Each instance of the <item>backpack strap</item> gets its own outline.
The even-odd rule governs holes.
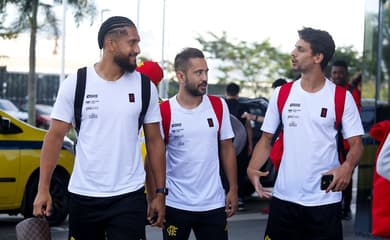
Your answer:
[[[141,87],[142,103],[142,107],[141,112],[139,116],[138,123],[138,129],[140,130],[144,121],[144,118],[149,105],[150,99],[150,81],[148,77],[142,74],[141,75]]]
[[[218,135],[219,135],[222,123],[223,108],[221,99],[219,97],[211,95],[208,95],[210,101],[217,118],[219,124],[218,131]]]
[[[280,116],[280,121],[281,119],[282,111],[284,106],[286,102],[292,87],[294,81],[287,83],[282,85],[279,91],[278,97],[277,100],[278,111]]]
[[[347,91],[344,87],[338,86],[336,85],[334,100],[335,106],[335,126],[334,126],[337,131],[337,149],[339,157],[339,160],[341,163],[345,161],[346,157],[346,152],[344,146],[344,141],[341,130],[342,128],[342,118],[344,110],[345,101],[346,95],[346,91]]]
[[[160,110],[162,118],[162,124],[164,135],[164,140],[167,145],[169,141],[169,133],[171,118],[171,110],[170,106],[169,99],[160,103]]]
[[[85,93],[86,81],[86,73],[87,67],[82,67],[84,68],[79,68],[77,72],[77,80],[75,93],[74,104],[75,125],[75,129],[78,135],[80,129],[81,121],[81,114],[83,103]]]
[[[277,99],[277,105],[279,114],[280,122],[276,131],[275,132],[271,141],[271,145],[275,145],[274,144],[278,137],[282,134],[283,130],[282,115],[282,111],[286,102],[294,82],[290,82],[283,84],[280,88],[279,93]]]
[[[335,104],[335,118],[336,116],[335,124],[335,128],[338,129],[336,130],[341,129],[341,123],[342,117],[344,110],[345,101],[346,95],[346,89],[342,87],[336,85],[335,94],[335,100],[334,98]]]

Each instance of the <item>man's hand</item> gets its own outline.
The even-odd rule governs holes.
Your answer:
[[[148,214],[147,218],[151,225],[151,226],[164,228],[165,216],[165,195],[163,194],[156,194],[154,198],[152,200],[149,207],[148,208]]]
[[[226,199],[225,210],[228,218],[234,215],[236,212],[238,208],[238,198],[237,191],[229,191],[227,194]]]
[[[263,177],[268,175],[269,174],[268,170],[267,172],[263,172],[252,168],[247,167],[247,174],[254,187],[260,198],[264,198],[268,199],[271,198],[272,194],[272,191],[268,189],[263,188],[263,187],[260,182],[260,177]]]
[[[52,207],[52,199],[50,194],[49,191],[38,191],[38,192],[34,201],[33,206],[33,215],[36,216],[49,216],[51,215]]]
[[[343,164],[336,168],[328,172],[324,173],[324,175],[329,175],[327,174],[333,175],[333,180],[329,186],[326,190],[326,192],[333,191],[333,192],[342,191],[348,186],[351,180],[352,174],[354,168],[347,162],[344,162]]]

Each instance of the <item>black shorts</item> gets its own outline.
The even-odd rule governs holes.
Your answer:
[[[341,202],[333,204],[319,206],[309,207],[286,201],[273,197],[271,200],[269,217],[265,234],[263,239],[282,240],[286,239],[293,240],[343,240],[341,214]]]
[[[69,239],[84,240],[103,240],[107,239],[124,240],[137,240],[145,238],[145,223],[147,207],[144,187],[134,192],[112,197],[92,197],[82,196],[75,194],[70,194],[69,215]]]
[[[164,240],[188,240],[191,230],[192,229],[197,239],[208,240],[228,240],[227,224],[225,208],[219,208],[214,210],[199,212],[187,211],[174,208],[166,206],[166,220],[165,229],[163,230],[163,234]]]

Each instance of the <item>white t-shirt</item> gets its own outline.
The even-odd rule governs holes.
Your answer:
[[[88,67],[85,93],[81,117],[81,125],[76,148],[76,159],[69,185],[70,192],[82,195],[98,197],[114,196],[134,191],[142,187],[145,180],[145,174],[140,149],[140,137],[138,127],[138,120],[142,105],[141,88],[141,77],[138,72],[126,73],[119,79],[115,81],[108,81],[103,79],[98,75],[93,67]],[[77,74],[69,76],[61,85],[51,117],[69,123],[74,123],[74,102]],[[150,102],[144,119],[144,123],[160,122],[161,118],[158,103],[158,95],[154,84],[150,84],[151,88]]]
[[[169,99],[171,110],[171,122],[169,132],[169,142],[166,147],[167,178],[166,182],[169,189],[169,193],[166,199],[166,205],[172,207],[189,211],[207,211],[225,206],[225,193],[221,183],[219,158],[218,153],[218,130],[219,124],[215,113],[208,97],[204,96],[200,105],[193,109],[186,109],[181,107],[175,97]],[[222,125],[220,131],[220,139],[223,140],[233,138],[234,134],[231,126],[228,109],[225,101],[222,101],[223,109]]]
[[[335,121],[335,105],[334,98],[336,85],[327,79],[323,88],[317,92],[311,93],[304,91],[301,86],[301,79],[298,79],[293,85],[283,109],[282,114],[282,120],[284,128],[284,150],[278,175],[273,192],[274,196],[283,200],[289,201],[306,206],[316,206],[339,202],[341,199],[341,192],[332,192],[326,193],[320,189],[320,179],[323,173],[340,166],[337,153],[337,144],[336,137],[337,131],[334,127]],[[344,138],[348,138],[364,134],[363,128],[358,110],[351,94],[347,91],[343,116],[342,119],[342,133]],[[274,133],[279,125],[280,119],[277,104],[277,98],[280,88],[277,88],[271,97],[262,128],[263,132]]]

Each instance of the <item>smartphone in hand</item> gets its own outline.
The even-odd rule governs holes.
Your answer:
[[[321,178],[321,184],[320,182],[321,190],[326,190],[329,186],[330,184],[333,180],[333,175],[323,175]]]

